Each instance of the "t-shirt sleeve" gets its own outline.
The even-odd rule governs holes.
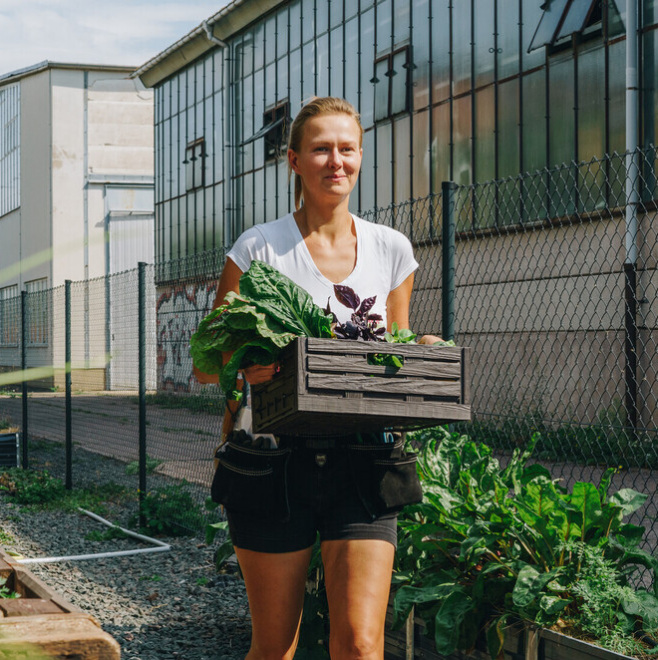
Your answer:
[[[263,237],[257,226],[253,226],[241,234],[235,242],[227,254],[227,258],[230,258],[238,267],[242,272],[246,272],[254,259],[262,259],[262,252],[265,246],[265,242]]]
[[[417,269],[419,265],[414,256],[412,244],[406,236],[399,231],[393,230],[392,235],[390,239],[391,243],[391,291],[403,283],[406,278]]]

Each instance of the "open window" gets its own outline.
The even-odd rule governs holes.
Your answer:
[[[263,126],[253,135],[241,143],[241,147],[260,139],[264,139],[264,157],[266,161],[280,159],[285,152],[287,145],[287,135],[290,122],[290,108],[289,103],[287,100],[265,111],[263,115]]]
[[[375,105],[374,116],[376,122],[409,110],[410,102],[410,93],[411,71],[413,67],[411,60],[411,49],[407,45],[376,59],[374,65],[374,77],[369,81],[375,85]]]
[[[205,138],[199,138],[189,143],[186,147],[185,161],[184,159],[186,179],[186,190],[191,191],[205,186],[205,169],[204,165],[206,156],[205,147]]]
[[[624,33],[624,28],[620,13],[617,8],[615,0],[546,0],[542,6],[543,12],[528,49],[528,53],[544,46],[559,46],[570,41],[573,34],[579,34],[585,36],[603,33],[604,24],[606,26],[605,33],[609,38]]]

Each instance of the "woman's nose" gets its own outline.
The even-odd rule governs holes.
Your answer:
[[[339,168],[342,164],[342,158],[339,149],[335,148],[330,151],[329,163],[328,163],[330,167]]]

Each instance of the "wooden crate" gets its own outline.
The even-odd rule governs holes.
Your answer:
[[[281,371],[268,383],[252,387],[253,430],[257,433],[298,434],[320,434],[349,433],[362,430],[389,429],[406,430],[438,425],[445,422],[469,420],[471,415],[470,403],[469,348],[448,347],[300,337],[287,347],[281,359]],[[368,356],[374,354],[391,354],[401,356],[404,362],[401,368],[368,364]]]

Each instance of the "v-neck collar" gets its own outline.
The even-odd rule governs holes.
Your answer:
[[[356,260],[353,270],[340,282],[333,282],[322,273],[317,266],[314,261],[302,234],[292,213],[289,213],[290,228],[295,236],[297,242],[301,242],[301,254],[312,272],[317,279],[325,285],[332,287],[336,284],[343,285],[354,277],[360,267],[361,262],[362,244],[359,224],[354,215],[350,213],[355,231],[357,244],[356,249]]]

